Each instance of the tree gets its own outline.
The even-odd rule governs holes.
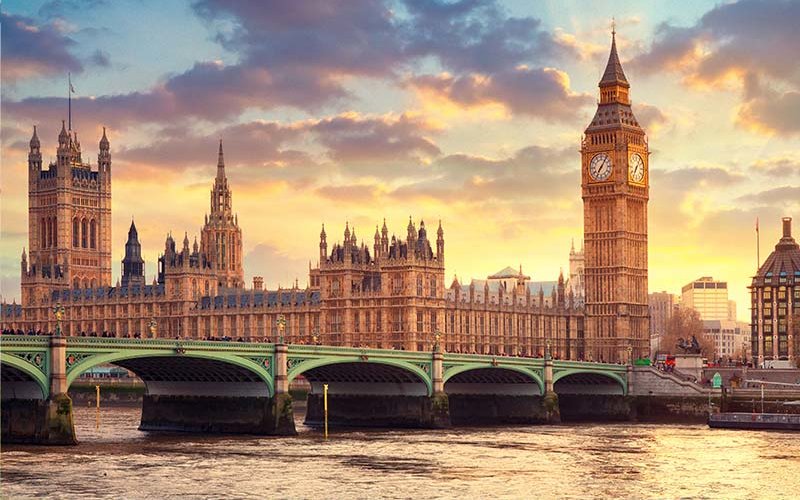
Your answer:
[[[701,349],[701,353],[707,356],[714,354],[714,344],[713,340],[706,337],[703,330],[703,323],[697,311],[690,308],[681,307],[676,309],[667,323],[666,328],[661,341],[661,350],[665,351],[671,354],[679,354],[684,352],[677,345],[681,338],[689,342],[694,335],[696,337]]]

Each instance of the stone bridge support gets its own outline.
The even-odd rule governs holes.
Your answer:
[[[53,445],[72,445],[77,444],[73,418],[72,402],[67,393],[66,372],[66,339],[62,337],[51,337],[49,346],[50,376],[49,394],[42,394],[42,399],[2,399],[2,442]]]

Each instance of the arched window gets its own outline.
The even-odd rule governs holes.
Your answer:
[[[88,278],[84,278],[83,281],[83,288],[89,288],[89,282]]]
[[[96,288],[96,279],[93,278],[91,281],[91,287],[92,289]]]
[[[90,247],[93,249],[97,248],[96,241],[96,222],[93,218],[90,223]]]
[[[58,238],[57,240],[58,232],[57,219],[54,215],[54,217],[52,217],[52,232],[53,246],[58,246]]]
[[[83,248],[87,248],[88,244],[88,224],[86,219],[82,219],[81,222],[81,247]]]
[[[46,248],[47,244],[46,240],[47,236],[46,220],[45,218],[41,218],[41,232],[40,230],[41,238],[41,243],[40,243],[42,248]]]
[[[78,247],[79,245],[79,222],[77,218],[73,218],[72,229],[72,241],[73,247]]]
[[[80,288],[80,279],[76,277],[73,281],[73,288],[76,289]]]

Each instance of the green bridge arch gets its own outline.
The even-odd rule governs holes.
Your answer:
[[[30,376],[32,380],[36,382],[42,393],[42,399],[47,399],[49,396],[49,378],[48,374],[43,372],[35,365],[15,355],[5,352],[0,352],[0,364],[5,364],[15,368]],[[42,354],[43,357],[47,363],[47,356]]]
[[[623,395],[627,395],[627,379],[616,372],[596,369],[574,368],[556,371],[553,375],[553,385],[561,379],[571,375],[582,374],[591,374],[600,376],[611,379],[617,382],[622,387]]]
[[[350,363],[361,364],[381,364],[396,367],[407,371],[417,376],[425,385],[428,396],[433,395],[433,389],[431,377],[427,372],[420,367],[412,363],[398,360],[370,358],[366,360],[359,356],[340,357],[326,357],[304,360],[291,368],[287,374],[288,383],[290,383],[298,376],[305,372],[319,367]]]
[[[264,368],[255,362],[237,355],[223,352],[189,351],[179,355],[172,349],[149,350],[124,351],[93,354],[77,363],[68,369],[66,380],[68,389],[74,380],[87,370],[104,363],[114,364],[115,362],[133,359],[152,358],[194,358],[211,360],[238,366],[248,370],[255,374],[266,384],[269,396],[274,396],[274,387],[271,374],[267,372]],[[271,362],[272,358],[268,356]]]
[[[510,365],[495,365],[490,362],[477,362],[458,365],[450,367],[443,375],[443,383],[446,384],[448,380],[456,375],[476,369],[501,369],[516,372],[524,375],[532,379],[537,384],[540,394],[545,394],[545,385],[541,377],[533,370],[525,367]]]

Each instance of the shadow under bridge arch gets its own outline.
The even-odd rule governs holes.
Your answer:
[[[173,352],[155,353],[151,351],[138,353],[118,353],[92,356],[82,362],[67,374],[67,383],[71,384],[79,375],[95,366],[107,363],[116,365],[135,373],[145,383],[147,395],[190,396],[259,397],[271,397],[273,393],[273,386],[271,378],[265,367],[251,360],[232,355],[222,355],[211,353],[191,353],[177,354]]]
[[[49,382],[46,374],[35,366],[19,357],[5,353],[0,353],[0,376],[2,387],[0,394],[3,400],[10,399],[47,399],[49,392]],[[36,360],[42,363],[47,363],[43,355],[39,355],[40,359]]]
[[[496,366],[480,364],[471,364],[463,366],[449,368],[444,375],[444,391],[448,394],[474,394],[524,396],[541,396],[544,392],[544,384],[540,377],[535,371],[521,367],[501,366]]]
[[[611,395],[623,395],[627,394],[627,383],[624,377],[618,374],[611,372],[580,370],[565,370],[554,374],[554,391],[558,394]]]
[[[428,373],[421,367],[407,362],[387,360],[365,360],[355,357],[351,359],[319,359],[303,361],[289,370],[288,376],[289,382],[301,375],[311,384],[311,394],[322,394],[324,384],[328,384],[328,392],[332,395],[408,396],[430,396],[432,392],[432,384]]]

